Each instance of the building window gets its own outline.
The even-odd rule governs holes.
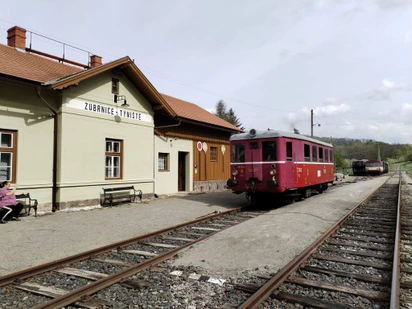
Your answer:
[[[122,173],[123,141],[120,140],[106,139],[105,160],[105,179],[122,179]]]
[[[17,145],[17,131],[0,130],[0,181],[9,181],[13,183],[17,182],[16,181],[16,167]]]
[[[317,162],[317,148],[316,146],[312,146],[312,162]]]
[[[118,95],[119,93],[119,80],[115,78],[112,78],[112,93]]]
[[[310,145],[306,144],[304,144],[304,161],[309,162],[310,160]]]
[[[277,160],[276,145],[277,144],[273,141],[268,141],[270,142],[262,142],[262,161],[273,161]]]
[[[217,147],[210,147],[210,161],[215,162],[217,162]]]
[[[169,154],[167,153],[159,153],[158,158],[158,170],[161,171],[169,171]]]

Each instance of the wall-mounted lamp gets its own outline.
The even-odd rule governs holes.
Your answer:
[[[117,104],[118,101],[124,101],[124,103],[120,106],[125,107],[129,107],[129,104],[127,104],[126,96],[124,95],[116,95],[115,93],[114,98],[114,102]]]

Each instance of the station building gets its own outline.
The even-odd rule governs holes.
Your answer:
[[[87,65],[78,63],[26,47],[26,29],[14,27],[8,30],[7,45],[0,44],[0,181],[7,180],[18,185],[18,192],[28,192],[39,201],[40,209],[48,211],[66,208],[100,204],[102,196],[102,188],[131,185],[143,191],[145,198],[158,194],[171,194],[180,191],[206,191],[218,188],[229,176],[229,155],[228,142],[231,134],[240,131],[236,127],[202,109],[194,104],[160,94],[128,56],[102,65],[102,57],[92,55]]]

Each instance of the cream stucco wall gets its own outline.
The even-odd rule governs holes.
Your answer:
[[[103,192],[101,188],[130,185],[134,185],[136,189],[142,190],[144,195],[161,194],[173,194],[178,192],[178,164],[179,152],[185,153],[185,191],[193,191],[193,168],[192,141],[187,140],[154,136],[153,107],[125,76],[115,75],[110,71],[88,79],[75,86],[59,91],[42,89],[41,94],[49,105],[58,112],[57,179],[57,192],[56,201],[61,208],[98,204]],[[0,129],[18,131],[17,168],[17,176],[18,192],[28,192],[39,201],[41,210],[51,211],[53,178],[53,142],[54,120],[52,112],[38,96],[34,88],[0,81]],[[123,140],[123,178],[118,180],[105,180],[105,143],[107,138]],[[112,77],[120,79],[119,94],[126,96],[129,107],[121,107],[122,101],[115,105],[111,91]],[[169,153],[169,172],[158,172],[158,152]],[[140,117],[119,117],[120,112],[133,112]],[[98,112],[96,106],[103,107],[110,112]],[[94,109],[89,110],[85,107],[92,105]]]
[[[124,102],[114,103],[111,89],[112,73],[105,73],[89,79],[77,87],[64,91],[62,98],[62,110],[60,122],[59,161],[60,169],[58,175],[59,198],[60,203],[77,201],[81,204],[101,197],[103,187],[134,185],[136,189],[142,190],[144,194],[153,194],[154,178],[153,168],[154,148],[153,113],[151,105],[135,88],[125,77],[120,78],[119,94],[126,96],[129,107],[119,107]],[[118,180],[105,180],[105,146],[106,138],[122,140],[124,145],[123,154],[123,178]],[[149,121],[144,121],[119,117],[120,109],[140,113]],[[101,105],[112,108],[113,115],[82,109],[83,105],[86,109],[90,104]],[[71,108],[74,102],[78,104],[77,108]]]
[[[8,83],[0,82],[0,128],[3,129],[17,131],[17,151],[16,182],[18,186],[18,193],[29,193],[43,204],[51,202],[52,173],[53,139],[53,120],[52,113],[46,105],[39,98],[36,94],[35,89],[31,87],[18,86]],[[43,92],[44,98],[52,104],[56,101],[56,97]]]
[[[159,136],[155,136],[155,179],[156,177],[155,190],[155,194],[173,194],[178,192],[178,156],[179,152],[183,152],[187,153],[186,158],[185,167],[186,191],[193,191],[193,175],[191,167],[193,166],[192,141],[178,138]],[[169,171],[158,171],[157,166],[158,153],[169,153]]]

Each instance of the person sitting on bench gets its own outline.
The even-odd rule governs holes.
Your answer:
[[[9,211],[3,217],[0,222],[0,223],[4,223],[8,220],[17,221],[21,221],[18,217],[23,208],[22,204],[17,202],[15,195],[15,192],[17,188],[17,184],[13,189],[10,189],[10,181],[5,181],[0,184],[0,209],[4,208]]]

